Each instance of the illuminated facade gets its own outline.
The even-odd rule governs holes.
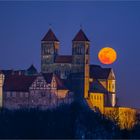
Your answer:
[[[1,71],[0,74],[0,107],[3,107],[11,109],[16,109],[24,107],[28,108],[29,107],[40,107],[44,109],[52,108],[57,106],[63,103],[70,103],[74,100],[82,101],[84,99],[89,107],[94,111],[98,111],[110,118],[117,120],[121,128],[132,128],[136,121],[136,116],[137,110],[129,108],[123,107],[118,107],[116,99],[116,80],[115,75],[112,68],[103,68],[97,65],[90,65],[90,42],[85,34],[81,28],[72,41],[72,55],[59,55],[60,42],[59,41],[51,29],[50,29],[41,41],[41,73],[38,73],[33,64],[28,70],[21,70],[15,71],[11,70]]]

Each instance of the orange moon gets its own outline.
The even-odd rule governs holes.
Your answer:
[[[115,62],[117,58],[117,54],[115,50],[114,49],[109,47],[104,47],[106,48],[103,48],[99,51],[98,56],[98,58],[102,64],[111,64]]]

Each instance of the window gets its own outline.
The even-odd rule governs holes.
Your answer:
[[[10,92],[7,92],[7,98],[11,97],[10,96]]]
[[[12,92],[13,97],[16,97],[16,92]]]

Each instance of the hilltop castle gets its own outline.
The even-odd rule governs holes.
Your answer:
[[[1,70],[0,75],[0,106],[11,109],[16,109],[25,107],[28,108],[37,107],[45,109],[55,107],[63,103],[70,103],[74,100],[84,100],[92,110],[99,111],[103,114],[109,116],[115,113],[115,118],[117,113],[119,119],[121,123],[121,127],[124,128],[126,127],[123,120],[127,119],[131,122],[129,127],[127,128],[131,128],[135,122],[135,118],[136,110],[130,108],[120,107],[117,106],[116,97],[116,82],[115,75],[112,68],[103,68],[97,65],[90,65],[90,42],[85,34],[81,28],[72,41],[72,55],[60,55],[59,53],[60,43],[58,39],[55,35],[51,28],[47,33],[41,41],[41,71],[39,74],[33,65],[27,70],[16,70],[18,71],[10,70]]]

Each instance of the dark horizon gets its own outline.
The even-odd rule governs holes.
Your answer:
[[[93,1],[83,2],[85,1],[77,2],[18,2],[0,2],[0,20],[1,18],[0,27],[0,53],[1,51],[0,60],[0,69],[26,69],[32,64],[34,64],[40,72],[40,58],[41,40],[49,29],[50,25],[56,36],[60,41],[60,54],[71,54],[72,40],[76,34],[79,30],[81,25],[86,35],[91,42],[91,47],[90,54],[91,64],[95,64],[100,65],[103,67],[111,67],[115,71],[117,82],[117,97],[119,98],[119,102],[121,106],[126,106],[138,108],[140,107],[139,96],[140,98],[139,92],[140,74],[138,73],[140,70],[140,63],[139,58],[140,46],[139,48],[140,41],[139,37],[140,33],[140,2],[113,2],[109,1],[107,2],[103,1],[101,2]],[[115,63],[111,65],[104,65],[100,63],[97,56],[100,49],[108,45],[115,49],[118,55],[117,59]]]

